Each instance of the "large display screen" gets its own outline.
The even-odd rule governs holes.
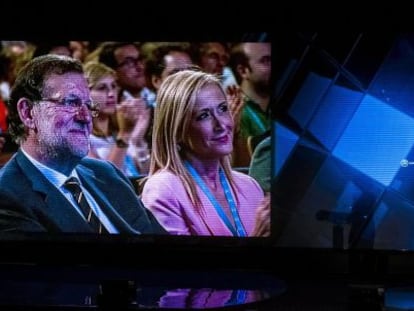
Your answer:
[[[189,195],[183,193],[184,201],[178,204],[184,218],[182,222],[188,224],[188,230],[178,229],[170,235],[202,236],[208,239],[214,237],[247,238],[251,236],[268,238],[272,233],[251,235],[256,217],[252,204],[257,194],[264,195],[270,191],[271,168],[270,147],[266,156],[266,165],[257,170],[251,168],[255,149],[264,138],[270,139],[272,132],[270,113],[273,97],[273,78],[271,74],[271,40],[267,32],[226,41],[212,42],[199,41],[167,42],[73,41],[42,40],[38,41],[2,41],[2,70],[1,123],[2,127],[1,134],[5,140],[0,159],[2,174],[10,174],[10,162],[21,162],[16,158],[27,157],[29,151],[23,154],[10,135],[8,125],[10,121],[7,104],[13,91],[13,84],[20,70],[33,59],[48,54],[58,54],[76,58],[82,63],[92,100],[100,106],[100,114],[94,119],[90,147],[92,151],[86,156],[105,161],[111,161],[111,152],[127,152],[122,163],[112,162],[130,181],[137,195],[145,204],[158,198],[145,199],[144,182],[148,176],[154,141],[151,134],[155,126],[154,115],[156,111],[158,90],[164,80],[176,72],[188,69],[207,72],[219,76],[224,90],[232,86],[239,86],[240,105],[245,105],[248,112],[241,112],[240,119],[248,115],[253,123],[251,131],[241,120],[234,121],[234,135],[243,135],[238,142],[234,137],[234,148],[230,160],[231,169],[237,174],[235,185],[231,185],[231,192],[241,191],[235,203],[244,205],[244,211],[232,211],[226,192],[220,192],[213,201],[193,175],[193,181],[199,185],[198,192],[205,201],[200,203],[211,209],[202,216],[192,211],[186,214],[185,209],[193,209]],[[63,220],[50,220],[47,208],[59,208],[50,206],[47,198],[41,202],[36,201],[39,197],[35,194],[35,200],[31,203],[26,199],[32,195],[28,193],[26,198],[5,204],[9,208],[14,204],[32,209],[30,217],[39,225],[23,231],[28,239],[52,238],[78,239],[83,238],[84,230],[77,231],[70,228],[67,223],[73,215]],[[147,122],[147,128],[140,138],[144,143],[130,151],[134,144],[119,135],[131,115],[119,113],[123,100],[140,106],[138,101],[133,103],[134,97],[143,99],[149,112],[144,121],[142,115],[138,122]],[[266,86],[259,91],[252,89],[252,84],[240,68],[253,74],[264,74]],[[252,101],[260,92],[266,103],[261,107],[253,102],[254,109],[260,110],[259,117],[244,101]],[[4,241],[20,234],[6,225],[0,236]],[[105,120],[111,124],[106,128],[96,121],[102,122],[101,115],[109,115],[110,106],[117,106],[111,117]],[[213,134],[221,138],[213,138],[223,144],[231,144],[229,134]],[[165,216],[154,215],[163,227],[172,222]],[[15,185],[6,191],[11,193],[20,185],[28,186],[25,181],[11,180]],[[113,227],[104,225],[110,233],[126,233],[117,229],[112,220]],[[247,41],[249,58],[243,59],[242,47]],[[214,202],[226,205],[224,211],[213,210]],[[140,94],[131,94],[138,89],[134,83],[141,84]],[[42,98],[38,100],[56,104],[60,102]],[[227,230],[224,228],[237,227],[241,221],[240,230]],[[127,239],[135,238],[139,239],[139,235],[130,234]],[[41,168],[31,155],[30,162]],[[2,213],[7,219],[14,211]],[[193,143],[204,148],[197,139],[193,139]],[[151,188],[158,191],[156,182]],[[105,236],[102,240],[109,241],[111,237]],[[67,208],[65,204],[60,206],[62,210]],[[92,241],[101,238],[97,234]],[[107,186],[113,181],[105,180]],[[239,189],[241,179],[244,185]],[[115,199],[122,203],[122,197]],[[232,109],[229,104],[225,111]],[[117,196],[110,190],[112,197]],[[122,237],[113,237],[119,241]],[[86,234],[86,241],[91,237]],[[216,227],[222,228],[215,232]],[[172,232],[166,232],[167,237]],[[233,110],[226,113],[232,114]]]

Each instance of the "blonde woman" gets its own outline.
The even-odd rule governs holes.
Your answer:
[[[215,75],[193,70],[184,70],[165,78],[157,94],[157,105],[154,112],[154,124],[152,138],[152,155],[149,176],[144,184],[141,196],[144,204],[156,217],[161,224],[169,233],[178,235],[245,236],[265,236],[270,234],[270,201],[256,181],[248,175],[232,170],[230,159],[233,148],[233,138],[234,120],[223,88],[220,81]]]
[[[89,62],[84,65],[84,69],[90,90],[92,100],[99,105],[99,115],[93,119],[93,131],[91,135],[91,145],[89,156],[96,158],[105,159],[111,161],[129,177],[137,177],[141,175],[145,175],[148,171],[149,165],[149,154],[148,145],[144,137],[149,125],[149,116],[146,107],[138,100],[131,99],[118,103],[118,94],[119,90],[115,71],[109,67],[99,62]],[[130,151],[134,151],[141,146],[140,153]]]

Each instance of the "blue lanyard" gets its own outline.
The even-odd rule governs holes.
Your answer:
[[[236,226],[236,230],[233,226],[222,208],[216,199],[202,179],[194,168],[187,160],[184,164],[196,182],[206,195],[223,221],[231,232],[233,233],[233,236],[239,236],[243,237],[247,235],[244,229],[239,216],[237,210],[234,199],[233,199],[227,179],[221,167],[219,172],[220,176],[220,182],[225,194],[226,199],[229,205],[232,216]]]
[[[125,157],[124,161],[125,169],[126,167],[125,172],[128,176],[129,177],[137,177],[140,175],[137,169],[132,157],[131,156],[127,154]]]
[[[247,111],[248,114],[252,117],[254,121],[257,125],[262,131],[265,131],[266,129],[263,123],[256,113],[252,110],[252,108],[247,105],[245,107]]]

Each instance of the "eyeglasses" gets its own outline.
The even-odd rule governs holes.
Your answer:
[[[54,103],[59,107],[68,112],[73,113],[78,112],[84,104],[86,106],[92,117],[97,117],[99,114],[99,105],[96,103],[92,101],[82,102],[82,100],[78,97],[66,97],[68,98],[63,98],[62,100],[50,98],[42,98],[41,101],[45,101]]]
[[[123,61],[118,64],[118,67],[123,67],[132,68],[143,62],[143,61],[142,57],[135,58],[131,57],[126,57]]]

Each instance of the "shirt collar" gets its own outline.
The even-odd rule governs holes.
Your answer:
[[[23,153],[34,166],[39,169],[40,172],[54,185],[58,188],[60,188],[68,178],[68,177],[73,176],[79,179],[79,177],[75,169],[73,170],[69,176],[67,176],[51,168],[46,166],[35,159],[26,152],[25,152],[23,148],[20,149]]]

